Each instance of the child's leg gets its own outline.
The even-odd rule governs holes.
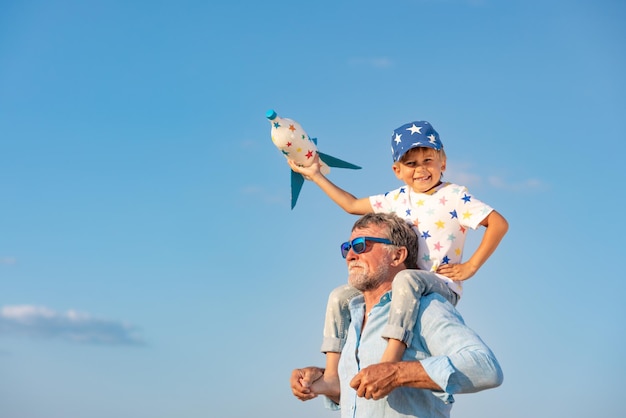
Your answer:
[[[447,298],[451,303],[456,304],[457,296],[447,285],[444,281],[431,272],[423,270],[403,270],[396,275],[392,284],[392,298],[388,322],[383,331],[382,336],[388,340],[388,345],[381,360],[385,362],[392,361],[400,361],[405,350],[413,338],[413,329],[415,325],[419,309],[420,298],[424,295],[436,292]]]
[[[323,377],[315,381],[311,387],[312,391],[318,393],[323,393],[330,387],[335,387],[338,391],[338,363],[340,358],[340,354],[346,339],[350,322],[350,314],[348,305],[350,300],[361,292],[349,285],[342,285],[331,292],[328,299],[324,325],[323,340],[321,350],[326,356],[326,365]]]
[[[350,314],[348,304],[350,300],[361,292],[349,285],[342,285],[331,292],[328,299],[324,325],[323,340],[321,351],[325,353],[327,358],[326,365],[327,374],[328,373],[337,375],[337,365],[340,353],[345,342],[350,322]]]

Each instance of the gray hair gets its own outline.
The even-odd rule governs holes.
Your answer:
[[[387,237],[395,246],[407,248],[407,257],[404,263],[407,269],[417,269],[418,245],[418,238],[415,231],[412,228],[410,224],[395,214],[391,213],[368,213],[357,220],[353,226],[352,231],[356,229],[362,229],[372,225],[383,227],[386,232]]]

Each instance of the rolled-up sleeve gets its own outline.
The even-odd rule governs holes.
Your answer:
[[[446,402],[453,402],[452,395],[460,393],[471,393],[499,386],[503,380],[502,370],[494,354],[476,333],[466,325],[457,310],[436,293],[422,298],[420,309],[422,313],[420,319],[422,343],[432,356],[421,360],[422,365],[432,380],[438,384],[444,391],[435,394]]]
[[[323,398],[323,404],[325,408],[331,410],[335,411],[339,411],[341,406],[329,398],[325,396]]]

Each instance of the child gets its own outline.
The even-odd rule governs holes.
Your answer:
[[[291,168],[315,183],[338,205],[350,214],[361,215],[372,212],[392,212],[404,218],[412,225],[419,239],[418,270],[409,269],[398,274],[394,279],[392,289],[392,302],[388,323],[382,335],[389,341],[381,361],[400,361],[407,344],[411,341],[421,296],[433,292],[440,293],[455,305],[462,294],[462,282],[474,275],[494,251],[509,228],[504,217],[487,205],[474,198],[465,187],[441,181],[446,165],[446,156],[438,134],[427,121],[416,121],[403,125],[394,131],[391,142],[393,161],[392,168],[397,178],[407,185],[387,193],[359,199],[330,182],[320,171],[319,156],[315,156],[313,164],[308,167],[300,167],[288,160]],[[347,302],[359,292],[350,286],[344,285],[332,291],[329,297],[325,323],[322,351],[326,353],[326,368],[323,378],[313,383],[312,390],[336,380],[338,363],[350,320]],[[466,262],[462,262],[462,254],[467,228],[477,229],[481,225],[486,227],[481,243],[476,250]]]

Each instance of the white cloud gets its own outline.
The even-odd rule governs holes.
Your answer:
[[[0,335],[14,335],[41,338],[55,338],[73,342],[109,345],[142,345],[143,341],[135,327],[122,322],[92,317],[88,314],[71,310],[64,312],[58,312],[42,306],[24,305],[16,305],[12,306],[3,306],[0,311]]]
[[[492,176],[487,179],[488,184],[493,187],[497,189],[501,189],[511,191],[523,191],[546,190],[549,186],[540,180],[536,179],[528,179],[516,182],[510,182],[497,176]]]
[[[380,69],[389,68],[395,66],[392,60],[386,57],[370,57],[368,58],[351,58],[349,61],[350,64],[363,66],[367,66]]]
[[[465,165],[458,169],[447,169],[444,174],[444,181],[451,181],[457,184],[465,186],[472,190],[477,187],[487,186],[495,189],[518,192],[527,191],[539,191],[548,189],[549,186],[544,182],[538,179],[529,179],[517,181],[511,181],[499,176],[492,176],[484,177],[478,174],[472,173],[470,165]]]
[[[15,257],[7,256],[0,256],[0,265],[13,265],[17,263],[17,259]]]
[[[482,184],[484,181],[479,175],[465,171],[447,170],[444,174],[443,181],[450,181],[457,184],[465,186],[471,189],[472,188]]]

